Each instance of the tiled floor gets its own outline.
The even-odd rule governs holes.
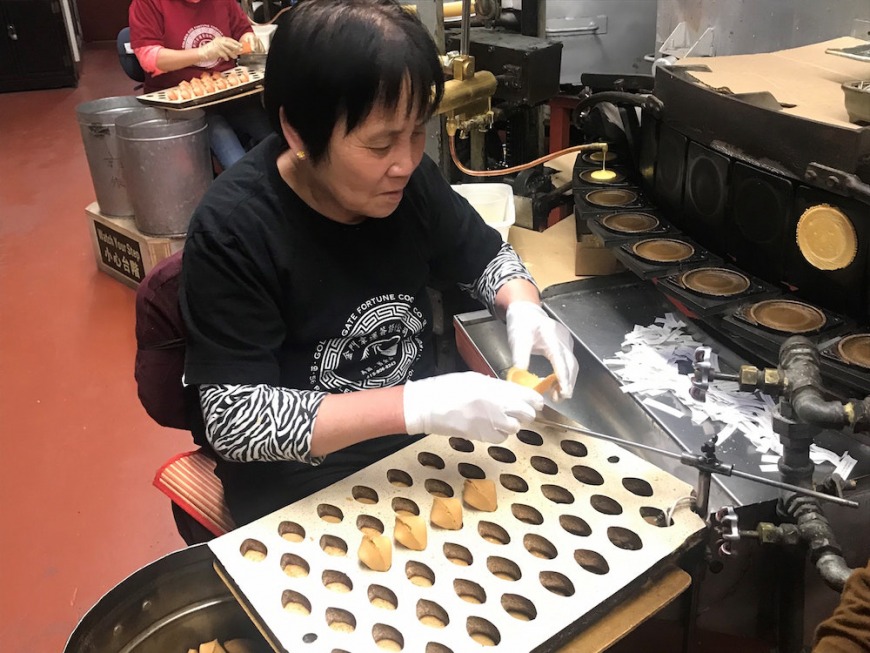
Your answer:
[[[113,43],[86,49],[79,88],[0,94],[0,370],[0,518],[0,651],[7,653],[60,652],[75,623],[102,594],[135,569],[184,545],[175,530],[167,500],[150,484],[157,466],[172,454],[192,446],[188,435],[155,426],[138,404],[133,377],[134,335],[134,291],[101,273],[95,267],[84,209],[95,199],[75,112],[78,103],[101,97],[132,94],[134,84],[121,71]]]
[[[122,74],[112,44],[90,45],[85,52],[79,88],[0,95],[0,311],[0,456],[5,470],[0,479],[0,650],[4,653],[36,653],[60,651],[79,618],[107,591],[134,570],[183,545],[172,523],[167,500],[150,485],[154,471],[169,455],[192,447],[187,434],[159,428],[149,420],[137,401],[132,372],[134,349],[134,292],[96,270],[84,210],[94,197],[74,108],[89,99],[133,93],[133,83]],[[620,651],[678,651],[679,634],[672,624],[650,623],[616,647]],[[755,650],[750,643],[707,634],[702,651]]]

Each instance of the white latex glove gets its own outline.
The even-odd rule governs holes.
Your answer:
[[[579,364],[573,353],[573,339],[568,329],[548,316],[540,305],[528,301],[513,301],[507,308],[506,321],[508,339],[513,366],[527,371],[532,354],[544,355],[550,362],[560,384],[556,399],[571,398],[579,369]]]
[[[241,44],[237,41],[229,37],[219,36],[198,48],[199,58],[199,63],[205,63],[218,60],[226,61],[237,58],[242,48]]]
[[[264,53],[265,49],[263,44],[259,38],[252,32],[247,32],[241,37],[240,42],[243,46],[246,42],[250,44],[251,52],[256,53]]]
[[[406,383],[404,387],[404,413],[407,432],[411,434],[423,433],[455,436],[492,443],[499,443],[533,421],[537,411],[543,408],[543,397],[532,389],[473,372],[462,372],[443,375]]]

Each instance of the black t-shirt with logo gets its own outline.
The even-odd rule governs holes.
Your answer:
[[[500,235],[485,224],[465,200],[453,192],[433,161],[426,156],[411,178],[394,214],[349,226],[326,218],[305,204],[280,177],[275,162],[283,147],[276,135],[268,138],[215,181],[192,217],[184,256],[181,306],[188,332],[185,375],[187,384],[260,384],[335,393],[392,386],[435,373],[435,353],[432,346],[432,311],[426,290],[427,285],[450,283],[474,284],[502,246]],[[219,471],[235,516],[245,518],[232,495],[247,494],[250,501],[265,491],[268,478],[295,486],[290,493],[275,498],[272,511],[338,479],[330,477],[330,468],[343,469],[349,456],[357,469],[410,442],[407,436],[390,436],[362,443],[328,456],[319,468],[299,463],[219,463]],[[337,471],[339,478],[356,469]],[[312,471],[320,480],[306,478]]]

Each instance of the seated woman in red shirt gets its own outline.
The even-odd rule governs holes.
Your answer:
[[[254,51],[262,49],[247,17],[236,0],[132,0],[129,11],[131,45],[146,74],[145,93],[168,88],[201,76],[203,72],[221,72],[232,68],[245,43]],[[209,135],[212,150],[223,168],[228,168],[250,148],[272,132],[257,95],[223,103],[206,109]]]

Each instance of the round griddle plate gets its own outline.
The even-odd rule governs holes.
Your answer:
[[[624,233],[640,233],[649,231],[659,226],[659,221],[656,217],[646,213],[632,212],[628,212],[609,215],[601,220],[601,224],[609,230]]]
[[[637,242],[631,247],[634,254],[645,260],[658,263],[670,263],[683,261],[691,257],[695,251],[693,246],[683,241],[672,239],[657,238],[659,239],[649,239]]]
[[[679,278],[683,286],[693,291],[704,295],[720,297],[730,297],[746,291],[751,285],[749,278],[738,272],[724,268],[699,268],[686,272]]]
[[[606,189],[594,190],[587,193],[585,197],[586,201],[593,205],[605,207],[616,207],[629,205],[637,200],[637,193],[633,191],[625,189],[620,189],[608,188]]]
[[[848,363],[858,366],[870,369],[870,333],[848,335],[837,342],[837,351],[841,358]]]
[[[616,171],[608,170],[607,172],[613,173],[613,177],[605,179],[597,178],[595,173],[600,173],[601,169],[589,169],[582,171],[579,175],[580,179],[587,183],[605,185],[621,183],[625,180],[625,175]]]
[[[810,207],[804,212],[798,222],[796,232],[796,240],[803,257],[814,267],[821,270],[836,270],[845,268],[853,262],[856,256],[858,243],[855,228],[849,218],[838,209],[829,205],[821,204]]]
[[[765,300],[752,305],[748,312],[750,318],[758,324],[779,332],[796,334],[816,331],[824,326],[827,320],[823,312],[813,306],[796,301],[786,300]]]
[[[600,151],[589,153],[582,155],[583,160],[589,163],[601,163],[602,161],[611,162],[617,159],[617,154],[611,151],[604,152]]]

